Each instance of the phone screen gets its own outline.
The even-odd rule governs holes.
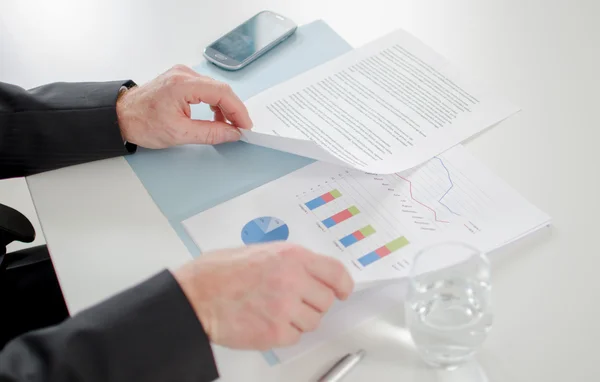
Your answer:
[[[288,31],[290,28],[280,21],[272,13],[264,12],[255,16],[218,40],[209,47],[232,59],[241,62],[248,58],[258,51],[263,49]]]

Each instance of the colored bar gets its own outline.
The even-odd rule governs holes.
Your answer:
[[[353,234],[350,234],[339,240],[344,247],[348,247],[355,243],[359,241]]]
[[[385,246],[384,246],[375,250],[378,256],[382,258],[390,254],[392,252]]]
[[[328,228],[330,228],[337,224],[332,218],[328,218],[322,221],[322,223]]]
[[[366,266],[380,259],[380,257],[374,252],[372,252],[358,259],[361,265]]]
[[[327,194],[323,194],[320,198],[326,203],[327,203],[335,199],[331,193],[325,193]]]
[[[325,201],[322,197],[318,197],[306,203],[305,202],[305,206],[311,210],[313,210],[327,203]]]
[[[375,233],[375,229],[370,225],[369,225],[365,227],[364,227],[359,230],[364,236],[365,237],[367,237]]]
[[[351,234],[354,238],[359,241],[365,238],[365,236],[359,231],[355,231],[355,232]]]
[[[409,242],[405,237],[401,237],[385,245],[386,248],[391,252],[393,252],[409,244]]]
[[[361,212],[354,206],[353,206],[345,210],[339,212],[329,218],[322,221],[323,224],[328,228],[340,223]]]
[[[359,263],[364,266],[368,265],[374,262],[379,259],[384,257],[401,248],[409,244],[409,241],[405,237],[401,237],[394,240],[379,248],[372,252],[365,255],[358,259]]]
[[[310,209],[311,211],[341,196],[341,193],[336,189],[333,190],[318,197],[306,203],[305,202],[306,207]]]
[[[336,223],[340,223],[352,217],[354,215],[347,209],[345,210],[341,211],[331,217]]]
[[[340,241],[344,247],[348,247],[363,239],[371,234],[376,233],[372,226],[368,225],[340,239]]]

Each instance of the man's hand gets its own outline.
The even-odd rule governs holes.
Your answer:
[[[316,254],[298,246],[286,243],[274,243],[243,248],[219,251],[207,254],[177,270],[174,274],[191,304],[210,339],[214,343],[233,348],[264,350],[273,347],[289,345],[297,342],[302,332],[316,330],[323,315],[333,303],[335,298],[346,299],[353,289],[353,281],[342,264],[337,260]]]
[[[186,66],[178,65],[143,86],[128,90],[117,102],[118,121],[124,140],[148,148],[163,148],[183,144],[217,144],[240,139],[238,128],[248,129],[253,126],[245,106],[228,85],[200,75]],[[190,104],[208,103],[214,113],[214,121],[191,120]]]

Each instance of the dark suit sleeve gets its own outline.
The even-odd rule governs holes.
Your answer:
[[[130,80],[92,83],[55,83],[28,90],[13,85],[0,83],[0,179],[12,177],[25,176],[62,167],[123,155],[136,150],[133,145],[125,146],[117,121],[116,100],[121,87],[133,84]]]
[[[188,382],[209,382],[219,377],[208,339],[178,283],[168,271],[164,271],[145,282],[69,319],[62,324],[54,327],[26,334],[10,342],[0,353],[0,382],[30,381],[56,382],[60,381],[83,382],[162,382],[167,381]]]

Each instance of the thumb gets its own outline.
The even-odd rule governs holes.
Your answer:
[[[232,142],[237,141],[242,137],[238,129],[227,123],[221,121],[189,120],[183,127],[184,131],[182,133],[182,144],[207,144],[214,145],[226,142]]]

